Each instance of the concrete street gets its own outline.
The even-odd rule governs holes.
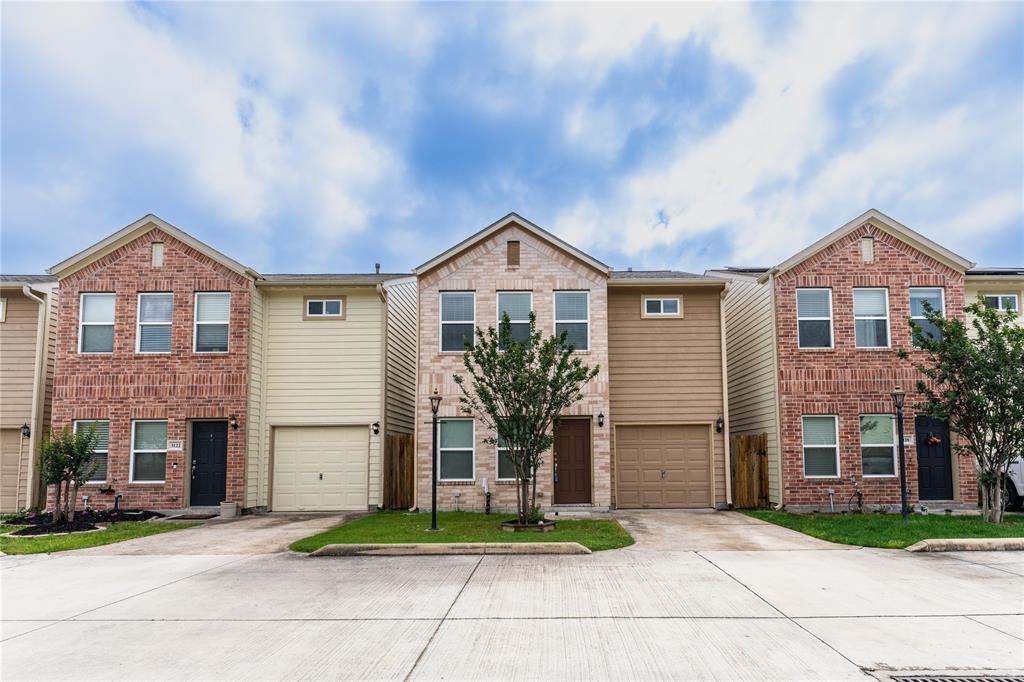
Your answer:
[[[309,678],[384,679],[872,679],[900,670],[1019,671],[1024,669],[1024,553],[971,552],[927,555],[836,546],[732,513],[656,511],[619,514],[639,542],[632,548],[583,556],[506,556],[309,558],[288,553],[218,554],[202,537],[216,527],[172,532],[176,553],[162,555],[138,553],[139,540],[95,550],[48,556],[0,557],[2,635],[0,673],[3,679],[286,679]],[[245,520],[217,527],[217,532],[256,532]],[[274,526],[274,547],[292,535],[287,523]],[[209,553],[189,554],[191,537]]]

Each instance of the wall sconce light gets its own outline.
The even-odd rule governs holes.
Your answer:
[[[381,422],[377,421],[372,424],[372,430],[374,435],[379,435],[380,429],[380,423]]]
[[[603,427],[605,422],[605,416],[603,412],[603,411],[598,414],[597,418],[597,422],[599,427]]]
[[[23,424],[20,428],[21,437],[27,439],[31,436],[31,431],[30,427],[27,423],[23,423]]]
[[[717,433],[721,433],[724,428],[724,420],[722,416],[719,416],[716,420],[715,424],[715,428]]]
[[[237,430],[239,427],[239,423],[237,417],[234,415],[230,415],[228,423],[231,428]]]

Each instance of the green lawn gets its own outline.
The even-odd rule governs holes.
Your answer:
[[[978,516],[956,516],[912,514],[905,524],[899,514],[799,514],[762,510],[741,510],[747,515],[835,543],[884,548],[904,548],[925,539],[955,538],[979,538],[1024,537],[1024,514],[1007,514],[1002,525],[987,524]]]
[[[99,546],[200,525],[193,523],[165,522],[148,522],[134,521],[114,523],[101,531],[37,537],[0,537],[0,552],[7,554],[23,554],[48,553]],[[0,526],[0,533],[8,533],[22,526]]]
[[[291,549],[298,552],[310,552],[329,544],[453,543],[474,542],[577,542],[594,551],[619,548],[633,544],[634,540],[615,520],[559,519],[555,530],[545,533],[520,532],[514,533],[503,531],[500,527],[501,521],[512,519],[513,515],[464,512],[438,512],[438,527],[444,529],[437,532],[426,532],[430,525],[430,514],[412,514],[401,512],[381,512],[360,518],[335,528],[292,543]]]

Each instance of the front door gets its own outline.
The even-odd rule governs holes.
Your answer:
[[[202,422],[193,422],[191,448],[192,456],[191,479],[191,506],[215,506],[224,501],[226,496],[227,440],[228,423],[220,421]]]
[[[948,424],[941,420],[922,415],[915,418],[915,437],[917,452],[919,487],[919,500],[953,500],[951,449]]]
[[[554,452],[554,504],[591,504],[591,455],[590,422],[586,419],[565,419],[559,424],[555,433]]]

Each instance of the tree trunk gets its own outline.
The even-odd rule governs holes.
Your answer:
[[[1002,523],[1004,507],[1003,500],[1003,485],[999,477],[991,477],[995,480],[989,481],[984,481],[981,483],[982,493],[982,516],[985,521],[996,524]]]
[[[65,494],[64,507],[64,511],[63,515],[65,519],[69,518],[70,514],[70,510],[73,505],[73,501],[69,500],[70,496],[72,483],[71,481],[67,481],[64,486]]]
[[[75,518],[76,503],[78,488],[79,487],[77,482],[72,484],[70,491],[70,503],[68,511],[68,518],[69,522],[73,522]]]
[[[529,481],[524,479],[522,482],[521,495],[521,501],[519,513],[519,523],[524,524],[528,523],[529,511],[529,487],[528,489]]]
[[[532,472],[532,486],[530,506],[530,511],[536,506],[537,476],[537,472],[535,468]]]
[[[61,519],[62,485],[59,480],[55,485],[55,495],[51,522],[55,524]]]

